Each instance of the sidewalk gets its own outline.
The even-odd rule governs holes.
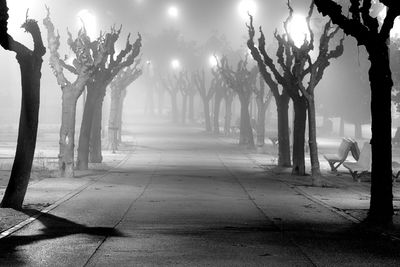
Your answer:
[[[114,154],[107,151],[103,153],[103,163],[99,164],[90,164],[89,170],[85,171],[75,171],[75,178],[64,178],[54,177],[55,170],[51,170],[52,174],[50,178],[39,177],[44,173],[39,171],[35,170],[32,175],[25,198],[23,206],[24,210],[31,210],[34,212],[21,212],[13,209],[3,208],[0,209],[0,239],[8,235],[34,220],[37,216],[34,211],[39,211],[43,213],[49,212],[63,202],[73,197],[105,175],[111,170],[119,165],[128,157],[129,153],[125,151]],[[0,178],[0,199],[2,198],[8,182],[10,170],[2,170]]]
[[[328,208],[334,212],[355,223],[361,223],[367,216],[370,203],[370,177],[366,176],[362,177],[361,182],[354,181],[346,168],[340,166],[336,174],[330,172],[329,164],[320,156],[320,163],[323,182],[328,185],[324,187],[316,187],[312,186],[310,176],[300,177],[302,176],[292,176],[290,168],[284,169],[276,167],[277,159],[270,155],[246,153],[259,167],[264,169],[269,177],[273,177],[288,185],[298,193],[303,195],[313,201]],[[393,187],[393,203],[395,211],[393,218],[393,229],[386,233],[391,235],[395,239],[400,240],[400,182],[394,182]],[[306,156],[306,166],[310,167],[309,157]],[[310,174],[310,169],[306,171]]]

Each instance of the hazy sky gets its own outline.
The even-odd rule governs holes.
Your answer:
[[[79,27],[78,13],[84,10],[93,16],[92,28],[95,33],[108,29],[114,24],[118,25],[123,24],[123,37],[129,32],[135,33],[140,32],[144,35],[156,35],[164,29],[171,28],[179,29],[183,34],[186,40],[194,40],[200,44],[215,31],[226,35],[231,44],[233,49],[237,49],[245,45],[247,30],[245,26],[246,19],[241,17],[238,11],[238,5],[242,0],[109,0],[8,0],[8,5],[10,9],[9,30],[13,37],[25,44],[31,45],[30,37],[19,28],[25,19],[27,7],[29,10],[29,17],[37,20],[42,30],[43,38],[46,44],[47,35],[42,23],[46,13],[45,4],[51,8],[51,17],[55,25],[60,30],[61,40],[66,40],[66,27],[75,33]],[[270,44],[273,40],[272,33],[276,28],[280,28],[288,13],[285,0],[253,0],[256,6],[255,19],[256,26],[262,25]],[[8,104],[18,106],[20,101],[20,83],[19,69],[13,54],[0,49],[0,66],[4,71],[0,72],[0,79],[4,87],[0,92],[0,97]],[[44,57],[42,85],[42,106],[59,106],[61,99],[60,89],[48,65],[48,54]],[[310,0],[292,0],[296,12],[305,14],[310,3]],[[168,8],[175,6],[178,14],[174,19],[168,13]],[[68,53],[68,49],[62,49],[61,55]]]

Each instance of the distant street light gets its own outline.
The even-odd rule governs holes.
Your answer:
[[[291,20],[289,21],[288,26],[288,32],[293,40],[296,46],[299,47],[304,43],[306,37],[308,41],[310,37],[309,27],[308,29],[308,27],[306,17],[300,14],[294,14]]]
[[[171,62],[171,66],[174,70],[178,70],[181,66],[181,64],[179,60],[177,59],[173,59]]]
[[[79,28],[81,28],[84,26],[86,30],[89,37],[93,39],[97,37],[97,23],[95,15],[92,14],[89,10],[85,9],[82,10],[77,13],[77,17]]]
[[[240,16],[243,20],[248,20],[248,14],[254,16],[257,10],[257,6],[254,0],[242,0],[238,5],[238,12]]]
[[[209,58],[209,64],[211,68],[212,68],[216,67],[218,63],[217,59],[215,55],[211,55]]]
[[[179,15],[179,11],[177,7],[175,6],[170,6],[167,11],[167,14],[172,18],[176,19]]]

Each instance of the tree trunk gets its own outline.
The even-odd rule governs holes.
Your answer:
[[[309,98],[307,102],[308,104],[308,115],[309,137],[310,158],[311,162],[311,169],[312,181],[314,186],[321,186],[322,184],[321,174],[319,161],[318,156],[317,134],[316,131],[316,122],[315,107],[314,96],[312,96],[310,100]]]
[[[102,157],[102,133],[101,135],[102,129],[102,117],[103,97],[100,97],[95,104],[94,108],[94,112],[92,122],[92,126],[90,139],[89,144],[89,162],[92,163],[101,163],[103,158]]]
[[[121,98],[122,98],[121,93],[121,88],[113,88],[111,92],[111,96],[110,111],[108,127],[109,147],[112,151],[114,154],[117,149],[118,151],[118,133],[120,129],[119,128],[119,121]]]
[[[76,112],[76,108],[78,97],[74,94],[72,88],[64,88],[62,96],[62,115],[60,131],[59,148],[59,156],[58,154],[59,162],[59,173],[60,177],[65,177],[70,178],[74,177],[74,155],[75,133]]]
[[[264,100],[256,98],[257,108],[257,146],[259,146],[261,147],[265,145],[265,124],[266,114],[267,104],[262,101]]]
[[[356,122],[355,125],[355,138],[358,139],[362,139],[362,124],[358,122]]]
[[[248,97],[243,96],[239,96],[240,103],[241,107],[240,130],[239,144],[251,149],[255,147],[254,143],[254,139],[252,130],[250,117],[249,108],[250,101]]]
[[[181,117],[182,115],[181,120],[182,124],[186,124],[187,107],[188,97],[186,94],[182,94],[182,110]]]
[[[177,98],[177,94],[172,92],[171,91],[170,97],[171,95],[171,109],[172,121],[173,123],[177,123],[179,119],[178,118],[179,114],[178,113]]]
[[[17,59],[20,66],[22,89],[21,111],[20,115],[18,136],[16,152],[11,172],[10,178],[0,207],[7,208],[21,209],[22,205],[27,189],[29,182],[35,150],[37,135],[40,100],[40,86],[42,59],[42,55],[40,56],[35,53],[32,55],[22,55],[17,53]]]
[[[121,93],[120,104],[119,103],[118,116],[118,127],[117,142],[118,146],[122,141],[122,139],[123,119],[122,121],[123,113],[124,101],[126,97],[127,93],[127,92],[126,88],[124,88]]]
[[[205,124],[205,128],[207,132],[211,132],[212,131],[211,122],[211,120],[209,106],[210,108],[208,99],[204,98],[202,98],[203,102],[204,112]]]
[[[215,96],[214,103],[214,108],[213,123],[214,125],[213,130],[214,134],[218,134],[217,135],[220,133],[219,124],[220,108],[222,100],[223,99],[221,95],[216,94]]]
[[[293,101],[294,110],[295,112],[294,116],[293,143],[293,158],[292,175],[305,175],[305,133],[307,113],[307,104],[304,96],[298,98]]]
[[[164,103],[164,95],[165,91],[163,90],[159,90],[158,97],[158,115],[161,117],[163,115]]]
[[[99,88],[92,82],[87,84],[87,98],[85,103],[83,115],[81,124],[79,140],[77,162],[76,166],[78,170],[88,170],[89,154],[89,144],[91,135],[92,123],[97,100],[99,97]]]
[[[192,94],[189,94],[189,113],[188,115],[189,121],[193,123],[194,121],[194,94],[190,93]],[[211,132],[211,129],[210,130]]]
[[[279,151],[278,160],[278,165],[282,167],[291,167],[290,146],[289,120],[288,112],[289,108],[289,104],[290,98],[286,93],[284,93],[276,99],[277,112],[278,122],[278,147]]]
[[[369,71],[369,75],[371,86],[371,113],[372,121],[371,125],[372,135],[371,143],[372,153],[371,195],[370,208],[368,216],[369,219],[376,222],[388,222],[392,221],[393,211],[392,174],[391,123],[391,92],[393,84],[391,77],[388,48],[384,42],[381,46],[367,48],[370,56],[371,66]]]
[[[231,131],[232,110],[232,105],[234,97],[233,96],[229,96],[225,97],[225,112],[224,129],[224,133],[225,135],[229,135]]]

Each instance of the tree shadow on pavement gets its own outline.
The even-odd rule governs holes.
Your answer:
[[[77,223],[64,218],[62,218],[52,214],[46,213],[33,209],[23,209],[22,212],[30,216],[38,216],[36,220],[40,222],[44,227],[36,231],[36,233],[29,235],[19,235],[17,232],[0,240],[0,265],[4,264],[9,265],[22,264],[24,263],[20,253],[23,251],[23,247],[29,245],[42,241],[65,237],[68,236],[81,234],[85,235],[101,237],[124,237],[123,233],[112,227],[92,227]]]

